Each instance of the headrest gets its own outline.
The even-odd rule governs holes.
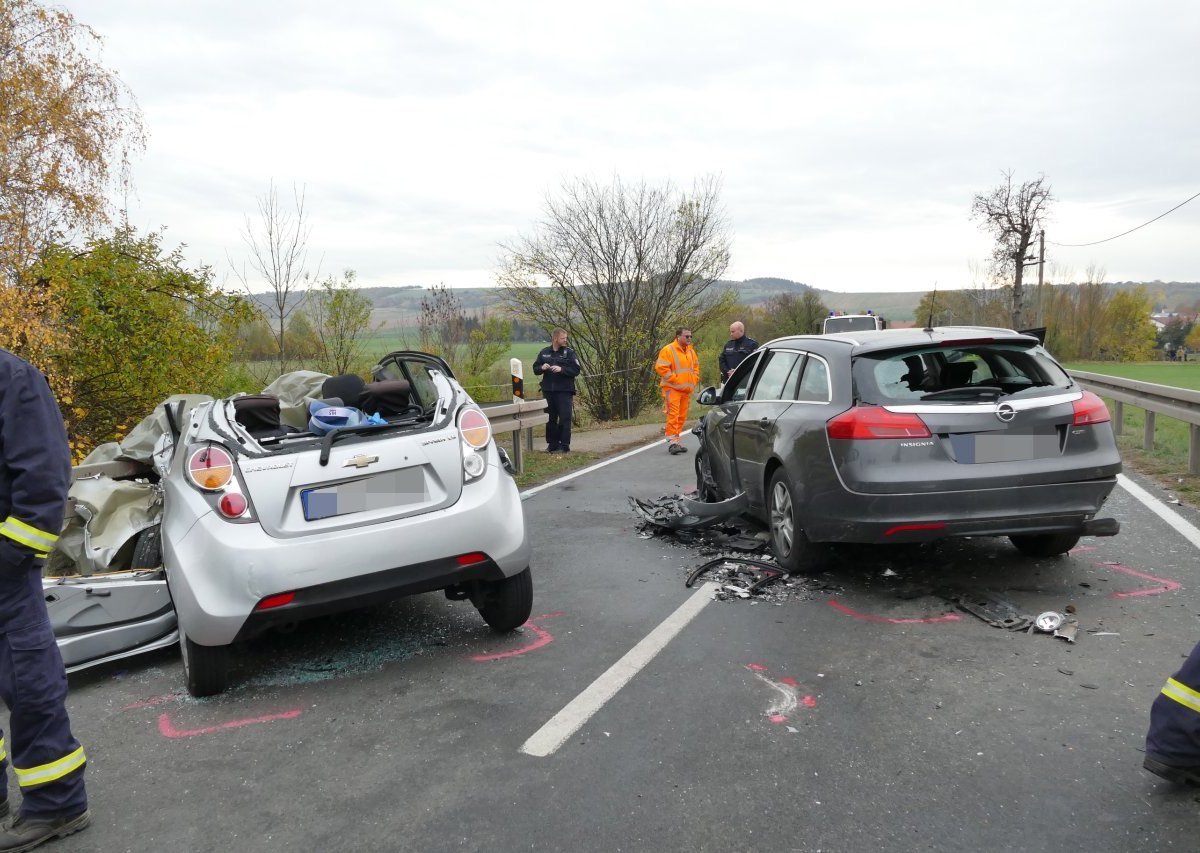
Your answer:
[[[362,378],[355,374],[343,374],[336,376],[332,376],[326,379],[322,385],[321,395],[322,399],[339,398],[348,405],[356,405],[360,395],[366,384]]]
[[[309,406],[310,418],[308,426],[310,432],[316,435],[324,435],[336,429],[361,425],[364,421],[364,416],[362,411],[356,408],[350,407],[330,406],[327,401],[312,401]]]

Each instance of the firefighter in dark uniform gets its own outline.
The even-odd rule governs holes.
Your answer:
[[[0,697],[10,710],[8,739],[0,731],[0,773],[6,781],[10,760],[22,795],[20,814],[0,835],[0,851],[26,851],[48,840],[83,830],[90,822],[83,777],[86,760],[84,750],[72,734],[65,705],[67,682],[63,661],[55,641],[44,598],[41,569],[61,530],[71,476],[70,455],[62,416],[43,373],[22,359],[0,348],[0,654]],[[0,816],[8,816],[7,784],[0,788]]]
[[[735,320],[729,327],[730,339],[725,345],[719,356],[720,377],[723,384],[728,379],[736,368],[745,358],[759,347],[758,343],[745,335],[744,323]]]
[[[568,333],[563,328],[556,328],[552,334],[552,344],[540,351],[533,365],[533,372],[541,377],[541,390],[546,401],[549,420],[546,426],[547,452],[570,452],[573,399],[575,392],[575,377],[579,375],[581,369],[579,360],[574,351],[567,345]]]
[[[1173,782],[1200,786],[1200,644],[1197,644],[1178,672],[1170,677],[1152,704],[1143,765],[1145,769]]]

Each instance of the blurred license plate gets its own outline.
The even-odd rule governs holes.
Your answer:
[[[428,497],[423,471],[417,467],[382,473],[368,478],[324,488],[302,490],[301,499],[305,520],[315,520],[353,513],[397,507],[427,501]]]
[[[950,438],[957,462],[965,464],[1020,461],[1054,457],[1060,454],[1059,436],[1056,432],[1048,434],[1016,434],[1008,433],[952,434]]]

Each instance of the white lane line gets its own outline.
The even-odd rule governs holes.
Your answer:
[[[1200,549],[1200,530],[1147,491],[1123,474],[1117,474],[1118,484],[1183,536],[1196,547]]]
[[[665,443],[666,438],[655,441],[645,446],[633,449],[615,457],[601,461],[588,467],[578,470],[559,478],[521,492],[520,496],[523,501],[542,491],[566,482],[583,475],[620,461],[647,450]]]
[[[717,584],[707,581],[687,600],[634,647],[587,687],[527,740],[518,751],[536,757],[545,757],[554,753],[610,699],[639,672],[712,600]]]

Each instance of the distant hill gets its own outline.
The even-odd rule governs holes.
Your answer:
[[[912,321],[917,307],[926,291],[845,293],[815,289],[830,310],[852,313],[863,313],[868,309],[892,321]],[[363,287],[360,291],[373,301],[373,322],[388,328],[414,327],[419,317],[421,301],[429,290],[418,286],[400,287]],[[1156,307],[1167,311],[1190,310],[1200,306],[1200,282],[1155,282],[1113,282],[1108,285],[1114,289],[1127,290],[1142,285],[1146,288]],[[716,287],[735,291],[739,302],[746,305],[760,305],[779,293],[798,293],[810,288],[806,284],[782,278],[761,277],[740,281],[721,280],[715,283]],[[461,301],[468,313],[488,309],[497,303],[495,288],[456,288],[452,291]],[[256,300],[265,305],[265,296],[257,293]]]

